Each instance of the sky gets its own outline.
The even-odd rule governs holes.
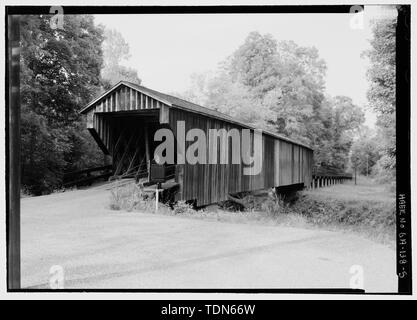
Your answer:
[[[366,6],[363,15],[345,14],[217,14],[137,15],[95,15],[95,22],[109,28],[118,30],[129,45],[131,57],[122,64],[135,68],[144,86],[163,92],[183,92],[190,88],[190,77],[193,73],[214,72],[220,63],[233,53],[244,41],[247,35],[252,31],[271,34],[276,40],[292,40],[301,46],[313,46],[317,48],[320,56],[327,64],[325,92],[333,96],[344,95],[352,98],[353,102],[363,108],[366,116],[366,125],[373,128],[375,121],[375,113],[365,108],[368,85],[366,71],[369,65],[368,59],[361,57],[361,53],[370,48],[369,41],[372,35],[369,20],[389,14],[387,9],[375,6]]]

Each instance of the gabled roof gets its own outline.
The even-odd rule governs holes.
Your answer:
[[[105,97],[114,90],[123,85],[138,91],[155,99],[171,107],[182,109],[188,111],[193,112],[232,123],[237,124],[240,126],[251,129],[259,129],[239,121],[228,115],[212,109],[207,108],[171,95],[165,94],[131,82],[125,81],[121,81],[92,101],[79,112],[81,113],[85,113],[104,97]],[[263,133],[288,142],[302,146],[309,149],[313,150],[310,146],[269,131],[262,130]]]
[[[141,86],[136,85],[132,83],[125,81],[120,81],[112,87],[100,95],[89,103],[82,109],[78,112],[82,114],[85,113],[91,108],[98,102],[112,92],[121,86],[124,85],[133,89],[141,92],[169,106],[173,105],[168,101],[160,97],[161,93],[158,92],[158,96],[152,93],[153,92],[157,93],[157,92]]]

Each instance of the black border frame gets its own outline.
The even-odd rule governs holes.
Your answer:
[[[410,55],[410,23],[411,5],[398,5],[397,44],[396,48],[397,52],[396,89],[397,96],[396,107],[396,124],[401,123],[401,126],[396,125],[397,137],[396,143],[397,147],[397,274],[403,270],[399,262],[399,240],[398,231],[400,227],[399,218],[399,193],[404,194],[407,200],[407,204],[404,216],[406,220],[404,229],[406,233],[406,250],[408,254],[406,268],[407,276],[399,279],[398,285],[399,291],[382,295],[412,294],[411,261],[411,220],[410,197],[411,193],[410,180]],[[63,6],[65,14],[248,14],[299,13],[349,13],[352,5],[242,5],[207,6],[202,6],[69,6]],[[61,290],[43,289],[10,289],[8,281],[7,292],[166,292],[184,293],[188,292],[199,293],[205,292],[218,293],[222,292],[229,293],[282,293],[323,294],[363,294],[376,295],[381,293],[367,293],[363,290],[359,290],[343,288],[327,289],[323,288],[311,289],[180,289],[65,289]],[[8,15],[49,14],[50,6],[6,6],[5,14],[6,28],[6,56],[8,48],[7,29]],[[10,128],[8,123],[9,109],[9,103],[6,95],[6,215],[6,230],[7,248],[9,248],[9,230],[7,222],[9,217],[10,204],[8,200],[10,191],[9,170],[9,156],[8,141]],[[8,62],[6,58],[6,90],[8,94]],[[9,269],[7,273],[9,278]]]

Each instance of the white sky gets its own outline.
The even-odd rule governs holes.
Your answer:
[[[190,87],[190,75],[195,72],[215,71],[219,63],[234,52],[250,32],[270,33],[278,40],[292,40],[302,46],[314,46],[318,49],[320,57],[324,59],[327,65],[326,84],[326,92],[332,95],[345,95],[351,97],[356,104],[363,107],[366,103],[366,92],[368,88],[366,77],[368,61],[360,56],[363,51],[369,48],[369,42],[371,31],[367,23],[370,19],[385,13],[380,7],[368,6],[365,10],[362,28],[357,29],[351,28],[352,14],[223,14],[212,15],[204,14],[191,15],[187,14],[165,15],[95,15],[96,23],[100,23],[109,28],[117,29],[129,44],[131,58],[123,64],[136,68],[143,85],[164,92],[183,92]],[[366,125],[373,127],[376,115],[366,110]]]

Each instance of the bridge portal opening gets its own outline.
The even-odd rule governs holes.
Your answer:
[[[117,112],[97,113],[94,115],[93,124],[89,129],[91,133],[104,153],[110,155],[113,168],[113,178],[135,178],[136,182],[142,179],[148,179],[149,175],[150,165],[153,161],[153,157],[155,149],[160,142],[154,140],[154,135],[156,131],[165,126],[160,124],[159,119],[159,113],[148,110],[147,112]]]

